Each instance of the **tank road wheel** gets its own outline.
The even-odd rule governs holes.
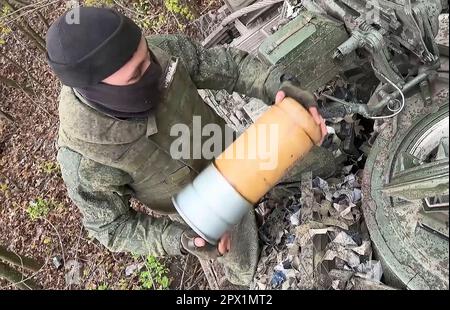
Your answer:
[[[373,146],[365,167],[363,185],[363,210],[368,229],[374,246],[376,256],[383,264],[386,283],[402,288],[417,289],[449,289],[449,130],[449,110],[448,73],[432,84],[433,102],[431,106],[424,103],[419,93],[407,99],[405,110],[399,115],[397,120],[391,121],[380,133]]]

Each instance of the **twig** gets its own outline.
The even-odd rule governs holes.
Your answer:
[[[11,1],[17,3],[21,6],[28,5],[30,5],[30,3],[25,1],[17,0],[13,0]]]
[[[16,27],[26,35],[30,41],[32,41],[35,45],[42,53],[46,53],[46,45],[45,41],[41,36],[40,34],[39,34],[25,22],[21,23],[23,24],[16,24]]]
[[[172,11],[169,11],[176,21],[177,23],[178,28],[180,29],[182,25],[181,23],[176,16]]]
[[[191,279],[193,278],[194,274],[191,274],[187,280],[184,282],[189,283],[190,283]]]
[[[0,22],[7,24],[19,19],[24,16],[51,5],[56,3],[60,1],[61,0],[55,0],[51,2],[38,7],[36,7],[20,15],[16,16],[16,17],[5,22],[6,18],[15,14],[17,14],[17,12],[29,7],[37,5],[38,4],[31,4],[27,6],[22,7],[0,18]],[[39,3],[45,2],[48,0],[44,0]]]
[[[201,277],[199,277],[197,281],[193,282],[195,283],[193,284],[188,288],[187,289],[187,290],[191,290],[196,285],[199,283],[201,282],[199,281],[205,280]]]
[[[13,12],[3,16],[0,20],[0,23],[4,17],[5,18],[15,14],[19,11],[21,11],[28,8],[36,5],[47,1],[48,0],[43,0],[37,3],[26,5],[22,7],[21,7]],[[1,1],[4,2],[5,2],[5,0]]]
[[[41,51],[42,52],[46,52],[45,41],[29,24],[27,21],[23,21],[15,23],[15,26],[22,32],[32,41],[35,43],[36,47],[38,47]],[[17,12],[17,8],[6,0],[1,0],[5,7],[9,9],[13,12]],[[10,20],[10,21],[6,23],[9,23],[13,20]]]
[[[11,0],[16,3],[17,3],[22,6],[28,5],[31,3],[25,2],[20,1],[22,0]]]
[[[7,113],[0,110],[0,119],[2,118],[14,124],[15,124],[15,122],[13,118],[8,114]]]
[[[75,258],[73,259],[77,260],[79,246],[81,237],[83,230],[83,226],[81,223],[80,227],[80,231],[78,235],[77,246],[76,244],[75,254]]]
[[[120,263],[120,262],[115,256],[113,252],[110,252],[111,256],[115,262]]]
[[[189,281],[195,276],[198,268],[198,265],[196,265],[194,270],[193,272],[186,282],[189,283],[190,283]]]
[[[131,9],[126,7],[119,2],[120,1],[114,0],[113,0],[115,4],[122,8],[123,9],[137,15],[143,16],[147,16],[146,14],[140,13]]]
[[[203,10],[201,10],[203,11],[199,14],[202,15],[207,11],[208,11],[210,7],[211,7],[214,2],[215,1],[209,1],[209,3],[207,7]]]
[[[183,270],[182,277],[181,277],[179,289],[182,289],[184,281],[185,272],[186,270],[188,261],[190,256],[188,255],[186,259],[186,260]]]
[[[48,29],[50,26],[48,22],[39,10],[37,10],[36,13],[46,27]]]
[[[65,256],[64,248],[63,245],[61,237],[58,231],[54,225],[48,220],[44,217],[42,219],[47,223],[54,229],[56,233],[60,244],[62,257],[64,266],[66,265]]]

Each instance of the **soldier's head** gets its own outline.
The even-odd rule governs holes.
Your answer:
[[[130,19],[124,15],[111,9],[88,7],[81,7],[76,9],[77,19],[70,18],[73,11],[66,12],[51,25],[46,35],[47,57],[49,65],[63,84],[74,88],[87,100],[100,104],[113,111],[117,110],[127,113],[140,113],[148,111],[159,101],[159,83],[162,71],[158,62],[148,47],[147,42],[138,26]]]

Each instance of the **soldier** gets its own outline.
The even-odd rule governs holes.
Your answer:
[[[210,246],[194,232],[178,217],[170,199],[210,163],[204,159],[174,160],[170,154],[170,146],[175,138],[169,133],[173,124],[186,124],[192,129],[193,116],[200,116],[203,124],[214,123],[224,127],[225,123],[199,96],[197,89],[222,89],[261,99],[271,105],[277,94],[280,101],[285,93],[277,91],[282,87],[283,73],[268,67],[257,59],[238,49],[220,47],[208,49],[182,35],[157,35],[144,38],[140,29],[131,19],[111,9],[83,7],[79,10],[79,23],[71,22],[67,12],[52,24],[46,37],[48,63],[63,84],[59,100],[59,113],[60,121],[57,157],[69,195],[82,213],[84,225],[88,232],[111,251],[125,251],[139,254],[168,255],[183,255],[190,253],[202,259],[216,258],[223,263],[227,278],[234,284],[249,285],[255,271],[259,255],[257,229],[254,212],[250,212],[234,230],[222,238],[217,247]],[[313,105],[315,98],[288,81],[283,83],[301,103]],[[129,206],[132,196],[162,216],[154,217],[136,211]],[[326,133],[324,122],[312,106],[310,111]]]

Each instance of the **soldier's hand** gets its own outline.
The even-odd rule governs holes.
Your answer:
[[[280,87],[280,91],[284,92],[286,96],[294,99],[307,109],[313,107],[317,107],[317,104],[315,96],[312,93],[301,88],[299,82],[296,82],[296,79],[292,78],[292,79],[283,81]]]
[[[230,249],[231,243],[230,235],[227,233],[221,238],[217,246],[209,245],[204,239],[199,237],[193,230],[189,229],[183,233],[181,238],[181,242],[183,249],[199,258],[204,259],[214,259],[227,253]]]
[[[228,253],[231,247],[231,237],[230,233],[226,232],[221,238],[218,245],[218,250],[221,255]]]
[[[221,238],[217,246],[218,251],[220,255],[223,255],[230,251],[231,245],[231,238],[230,233],[226,232]],[[200,237],[196,237],[195,239],[194,237],[194,244],[198,247],[202,247],[207,245],[206,241]]]
[[[327,134],[327,130],[325,122],[321,115],[320,115],[316,106],[312,105],[308,107],[308,109],[315,122],[320,126],[322,135],[322,140],[321,138],[320,145],[323,141],[323,140]],[[282,101],[287,95],[283,90],[281,90],[276,94],[275,103],[278,103]],[[293,99],[298,100],[300,99],[293,98]]]

